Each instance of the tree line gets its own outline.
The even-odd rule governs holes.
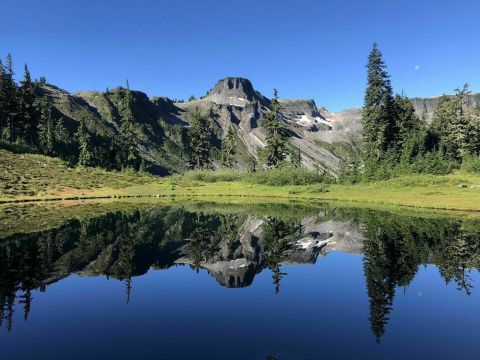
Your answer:
[[[23,152],[37,152],[50,156],[60,157],[71,165],[76,165],[105,168],[109,170],[132,169],[143,170],[147,167],[139,152],[138,147],[140,140],[136,129],[137,125],[133,110],[135,99],[127,81],[125,89],[120,89],[125,92],[119,111],[121,118],[119,129],[120,139],[106,136],[101,137],[90,129],[94,125],[95,119],[87,115],[68,124],[62,113],[55,107],[42,89],[47,83],[44,77],[33,81],[28,68],[25,64],[23,79],[16,84],[12,58],[9,53],[4,66],[0,59],[0,141],[2,145]],[[234,168],[238,165],[239,143],[232,124],[219,143],[215,137],[215,115],[211,108],[205,115],[197,109],[192,117],[191,125],[186,132],[186,152],[189,159],[187,167],[194,169],[212,169],[214,161],[227,168]],[[300,151],[292,152],[287,140],[287,134],[278,115],[278,98],[275,90],[271,108],[265,117],[264,124],[267,131],[267,147],[260,155],[263,164],[267,167],[276,167],[286,163],[286,160],[290,155],[292,166],[299,166],[301,159]],[[257,159],[251,155],[247,164],[251,172],[257,171]],[[111,92],[107,89],[106,95]]]
[[[412,173],[446,174],[462,165],[473,167],[480,172],[480,161],[478,157],[480,150],[480,108],[467,107],[467,99],[470,93],[467,84],[455,90],[455,96],[443,96],[439,99],[430,124],[426,120],[425,116],[419,117],[415,112],[412,102],[403,94],[394,94],[386,66],[379,48],[375,43],[368,59],[367,70],[367,81],[362,118],[363,132],[363,151],[362,159],[355,159],[344,166],[341,176],[344,180],[355,182],[361,179],[371,180],[384,179],[401,174]]]
[[[383,179],[406,173],[446,174],[462,166],[480,172],[480,109],[468,107],[467,102],[470,93],[467,85],[457,89],[454,96],[441,96],[430,123],[416,114],[412,102],[403,94],[394,94],[389,76],[379,48],[375,43],[368,59],[367,70],[367,81],[362,118],[363,132],[362,157],[345,161],[340,173],[340,180],[348,182]],[[47,83],[44,77],[33,81],[28,68],[25,64],[22,81],[16,84],[12,58],[9,54],[4,65],[0,59],[0,144],[13,145],[26,151],[36,151],[46,155],[61,157],[71,165],[96,166],[111,170],[131,169],[146,170],[148,165],[139,152],[140,138],[134,110],[135,99],[127,81],[119,108],[120,124],[118,129],[120,136],[98,134],[91,130],[96,121],[90,113],[69,123],[41,89]],[[233,124],[220,136],[215,134],[216,115],[210,108],[204,115],[197,109],[192,117],[190,127],[186,130],[184,146],[189,160],[186,167],[193,169],[212,169],[215,162],[226,168],[236,168],[241,155],[240,144]],[[301,167],[302,153],[289,140],[288,130],[280,115],[278,94],[275,89],[269,110],[261,121],[265,134],[266,147],[257,154],[246,159],[250,171],[283,167]]]
[[[79,165],[105,168],[109,170],[119,170],[127,168],[138,170],[144,169],[145,165],[138,152],[138,140],[135,122],[132,109],[134,100],[127,80],[127,85],[121,106],[120,139],[116,139],[112,136],[101,136],[90,130],[87,124],[91,125],[95,120],[87,115],[67,125],[66,119],[53,105],[41,88],[47,83],[44,76],[37,80],[32,80],[28,66],[24,66],[23,78],[17,85],[13,68],[12,56],[8,54],[5,64],[0,60],[0,141],[3,146],[23,152],[37,152],[50,156],[60,157],[71,165]]]

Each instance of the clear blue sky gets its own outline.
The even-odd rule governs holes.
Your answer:
[[[228,76],[248,77],[256,88],[269,97],[276,87],[282,98],[314,98],[318,104],[334,111],[362,105],[365,82],[365,62],[373,41],[377,41],[383,53],[396,91],[403,91],[409,96],[429,96],[448,92],[468,81],[473,91],[480,91],[480,0],[293,0],[177,0],[173,1],[121,0],[0,0],[0,57],[12,52],[16,66],[17,78],[21,76],[23,63],[27,62],[34,77],[46,76],[47,80],[70,91],[89,90],[102,90],[120,85],[128,78],[132,88],[144,91],[150,96],[163,95],[175,98],[186,98],[192,94],[200,96],[212,87],[218,79]]]

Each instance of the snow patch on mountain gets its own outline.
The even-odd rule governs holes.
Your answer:
[[[305,114],[303,114],[295,119],[294,122],[299,125],[305,127],[310,127],[316,124],[324,124],[330,126],[331,126],[331,122],[322,118],[318,116],[313,117]]]

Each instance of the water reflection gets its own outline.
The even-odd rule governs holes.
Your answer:
[[[359,211],[338,209],[299,211],[291,208],[254,214],[250,211],[219,211],[193,210],[178,206],[156,206],[128,212],[115,211],[81,220],[73,219],[55,228],[31,234],[10,235],[0,241],[0,325],[12,331],[14,311],[22,311],[26,320],[31,312],[34,290],[46,291],[49,285],[75,273],[85,276],[105,275],[123,282],[125,286],[125,302],[129,302],[135,291],[133,278],[144,274],[150,269],[165,270],[173,266],[187,265],[197,272],[204,268],[223,287],[240,288],[252,285],[255,276],[265,269],[270,269],[272,276],[272,291],[278,294],[281,290],[282,281],[288,274],[286,267],[291,264],[315,264],[319,258],[335,250],[363,254],[363,263],[366,286],[370,303],[370,319],[372,333],[380,341],[393,308],[395,293],[398,289],[408,287],[414,278],[420,265],[435,264],[446,283],[454,282],[460,291],[469,296],[473,290],[473,284],[469,275],[471,269],[478,269],[480,264],[480,222],[473,220],[433,216],[425,217],[393,214],[375,211]]]
[[[454,281],[459,290],[470,296],[473,287],[469,274],[471,269],[478,269],[480,264],[480,224],[476,221],[466,221],[442,218],[424,218],[391,216],[391,214],[369,212],[362,215],[364,246],[364,268],[367,287],[370,300],[370,318],[372,329],[378,341],[384,333],[392,307],[396,289],[400,287],[407,287],[414,278],[420,264],[435,264],[446,283]]]

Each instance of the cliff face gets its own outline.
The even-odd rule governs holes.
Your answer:
[[[440,97],[433,97],[429,98],[414,98],[411,100],[418,116],[424,116],[429,124],[432,120],[433,114],[438,104]],[[480,106],[480,93],[476,94],[471,94],[466,98],[465,107],[471,108]]]
[[[268,107],[270,103],[269,99],[268,99],[258,92],[254,90],[252,83],[248,79],[242,78],[229,77],[219,81],[207,95],[205,100],[221,105],[229,105],[241,107],[245,106],[249,102],[258,101],[262,106]]]

